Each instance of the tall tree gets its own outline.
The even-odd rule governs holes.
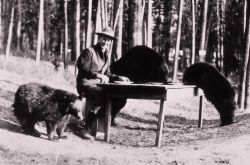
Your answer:
[[[239,50],[243,50],[243,36],[244,30],[243,32],[244,21],[243,23],[244,15],[243,11],[244,5],[244,0],[232,0],[226,2],[225,15],[224,22],[225,26],[223,38],[224,51],[223,56],[223,66],[224,66],[223,70],[226,77],[227,77],[231,74],[228,73],[234,73],[238,71],[239,69],[239,61],[240,61]]]
[[[195,13],[196,5],[195,0],[191,0],[191,5],[192,21],[192,39],[191,54],[191,61],[190,59],[191,64],[194,64],[195,62],[195,47],[196,41],[195,43],[196,33],[196,28]]]
[[[219,29],[218,42],[220,46],[219,53],[218,51],[219,58],[217,64],[217,65],[219,69],[223,69],[224,68],[223,64],[224,58],[224,41],[225,25],[225,1],[227,0],[220,0],[219,3],[219,15],[218,19],[219,23],[218,21],[219,25],[218,27]]]
[[[13,30],[14,20],[14,16],[15,2],[16,1],[12,0],[11,7],[11,11],[10,20],[9,27],[8,36],[6,50],[5,56],[6,60],[8,60],[10,55],[10,51],[12,38]]]
[[[199,50],[199,61],[204,61],[205,59],[205,41],[206,33],[207,17],[207,12],[208,4],[208,0],[203,0],[203,9],[202,9],[203,11],[202,16],[201,31],[200,43]]]
[[[152,20],[153,22],[152,17],[152,0],[148,0],[148,6],[147,10],[148,8],[147,17],[147,29],[146,27],[147,33],[147,44],[146,44],[147,46],[152,48],[152,27],[153,23]]]
[[[42,42],[43,36],[41,36],[45,33],[43,32],[44,30],[44,0],[40,0],[39,14],[39,18],[38,33],[37,47],[36,62],[39,63],[40,61],[41,54],[42,48]]]
[[[250,50],[250,0],[247,1],[246,20],[246,27],[244,37],[244,48],[243,65],[241,71],[242,73],[240,81],[239,97],[238,103],[239,107],[243,109],[248,107],[249,99],[249,85],[250,79],[249,75],[250,69],[250,62],[249,56]]]
[[[92,25],[92,20],[91,22],[92,14],[92,0],[88,0],[87,16],[86,21],[86,27],[87,25],[86,30],[86,38],[85,45],[86,43],[85,47],[89,47],[91,44],[91,35],[92,31],[91,33]]]
[[[243,30],[245,33],[246,24],[246,20],[247,6],[247,0],[244,0],[244,12],[243,25]]]
[[[17,50],[20,51],[21,47],[21,30],[22,26],[21,28],[22,23],[21,25],[22,22],[21,11],[22,13],[21,8],[21,1],[17,1],[18,16],[17,19],[18,17],[17,24]]]
[[[218,69],[219,67],[219,60],[221,56],[222,48],[221,38],[220,40],[221,36],[222,38],[221,29],[221,13],[220,15],[221,7],[221,0],[217,0],[219,1],[216,1],[216,10],[217,20],[216,18],[217,24],[216,23],[217,28],[216,26],[217,32],[217,50],[216,65]]]
[[[2,7],[3,3],[2,5],[2,0],[0,0],[0,51],[2,49],[3,41],[2,42],[3,38],[2,33],[3,35],[2,31],[2,27],[3,29],[2,25],[3,27],[2,22],[3,22],[2,19]]]
[[[169,54],[171,46],[171,40],[172,42],[171,36],[172,31],[171,33],[171,31],[172,27],[171,29],[172,19],[172,12],[174,7],[173,2],[175,0],[168,0],[170,1],[165,1],[163,2],[164,6],[164,35],[165,41],[164,45],[165,49],[165,53],[166,61],[169,62]]]
[[[115,1],[114,4],[114,8],[116,9],[116,13],[114,22],[115,36],[117,37],[117,41],[115,42],[114,43],[114,48],[113,46],[114,53],[113,53],[115,57],[114,56],[114,61],[118,59],[122,56],[122,43],[123,35],[122,37],[123,21],[123,5],[124,1],[122,0],[118,0],[120,1]]]
[[[103,23],[101,17],[102,17],[101,6],[101,0],[97,0],[97,4],[96,15],[95,30],[95,32],[100,32],[102,29]],[[98,36],[96,34],[94,37],[94,44],[96,44],[98,40]],[[117,2],[116,0],[115,2]]]
[[[63,59],[64,63],[64,69],[67,70],[68,68],[68,42],[69,38],[68,31],[68,0],[64,0],[64,25],[65,26],[64,29],[65,34],[64,35],[64,55]]]
[[[130,42],[130,47],[133,47],[137,45],[142,45],[142,29],[144,14],[145,4],[145,0],[129,0],[129,5],[130,5],[129,9],[130,13],[130,24],[129,28]]]
[[[175,50],[174,64],[173,75],[173,80],[171,81],[177,81],[178,65],[179,51],[180,45],[181,31],[182,21],[183,5],[183,0],[179,0],[179,10],[178,19],[177,32],[177,36]]]
[[[75,11],[76,15],[75,20],[75,39],[76,37],[75,42],[75,48],[76,60],[79,57],[80,53],[80,0],[76,0],[75,6],[76,10]]]
[[[106,28],[104,27],[108,26],[108,21],[107,6],[107,1],[105,0],[100,0],[101,2],[100,1],[101,5],[101,17],[102,21],[101,19],[102,24],[102,28]]]

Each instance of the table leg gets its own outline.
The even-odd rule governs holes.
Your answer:
[[[203,124],[203,119],[202,114],[203,116],[202,111],[203,106],[202,108],[203,104],[203,95],[200,96],[199,107],[199,115],[198,124],[198,128],[201,128]]]
[[[159,112],[158,123],[156,137],[156,146],[159,147],[161,146],[162,137],[163,127],[165,116],[164,109],[164,105],[165,101],[163,100],[161,100],[160,103],[160,108]]]
[[[104,137],[106,142],[109,142],[110,140],[110,135],[111,119],[111,110],[112,106],[111,103],[111,99],[107,97],[106,98],[106,102],[105,100],[106,105],[106,109],[105,122],[105,137]]]

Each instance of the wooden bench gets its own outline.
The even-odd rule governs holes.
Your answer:
[[[161,142],[163,129],[163,125],[165,116],[166,108],[164,108],[165,101],[175,99],[187,97],[200,96],[199,105],[198,127],[202,127],[202,108],[203,96],[203,92],[195,86],[178,84],[179,85],[163,85],[141,84],[121,84],[109,83],[107,84],[97,84],[104,89],[105,93],[106,101],[106,114],[104,124],[104,137],[107,142],[111,141],[110,140],[111,113],[111,98],[118,98],[137,99],[160,100],[160,105],[159,112],[157,129],[156,136],[156,146],[161,147]]]

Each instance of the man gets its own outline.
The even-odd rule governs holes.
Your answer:
[[[110,48],[112,40],[117,40],[114,36],[114,31],[109,27],[107,27],[97,34],[99,38],[97,44],[83,50],[80,56],[77,61],[76,65],[78,69],[78,73],[76,83],[77,81],[77,90],[80,96],[80,97],[85,96],[88,103],[87,106],[89,112],[86,114],[85,125],[85,129],[82,134],[84,138],[93,139],[94,132],[91,129],[97,117],[104,117],[105,112],[104,105],[105,105],[104,100],[104,93],[101,87],[96,86],[99,83],[106,83],[114,81],[128,81],[130,80],[126,77],[115,75],[110,73]],[[122,108],[123,108],[126,103],[126,99],[116,99],[112,101],[112,122],[114,125],[114,118],[117,112]]]

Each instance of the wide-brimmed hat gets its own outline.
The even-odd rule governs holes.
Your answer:
[[[106,27],[100,32],[99,32],[94,33],[100,36],[104,36],[108,38],[113,40],[117,40],[117,39],[114,35],[114,30],[110,27]]]

